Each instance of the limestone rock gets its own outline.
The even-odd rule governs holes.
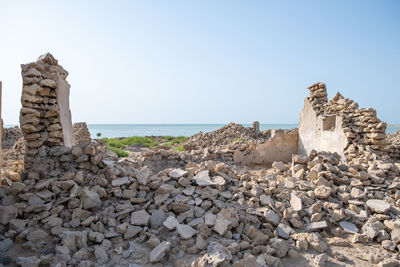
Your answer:
[[[260,266],[257,261],[256,258],[252,255],[251,255],[244,258],[242,260],[238,261],[233,264],[233,267],[258,267]]]
[[[300,198],[294,194],[292,191],[291,196],[290,203],[294,211],[301,211],[302,209],[302,202],[301,198]]]
[[[210,179],[209,175],[209,171],[207,170],[203,170],[205,171],[201,171],[193,178],[199,186],[210,186],[216,184]]]
[[[320,185],[314,190],[315,194],[315,196],[321,199],[325,199],[329,197],[333,190],[331,189],[333,188],[324,185]]]
[[[131,217],[131,224],[134,225],[142,225],[147,226],[150,218],[150,215],[144,210],[139,210],[141,211],[132,212]]]
[[[161,261],[165,256],[165,253],[170,249],[171,243],[166,241],[164,241],[158,245],[151,251],[150,256],[150,262],[153,263]]]
[[[175,217],[171,216],[169,216],[163,223],[164,226],[169,230],[174,230],[177,226],[179,223],[176,219]]]
[[[38,229],[38,230],[31,231],[27,236],[27,240],[33,243],[36,243],[44,240],[49,236],[48,233],[42,230]]]
[[[288,170],[288,168],[283,162],[279,161],[274,161],[272,165],[272,167],[276,169],[281,172],[283,172],[287,170]]]
[[[117,187],[128,184],[130,184],[130,181],[128,177],[121,177],[123,178],[119,178],[112,180],[112,186]]]
[[[150,177],[152,172],[151,171],[147,166],[145,166],[137,173],[136,177],[140,184],[146,185],[148,182],[149,177]]]
[[[346,232],[356,234],[354,233],[358,233],[358,229],[357,226],[352,223],[346,221],[342,221],[339,223],[340,225]]]
[[[13,241],[11,239],[7,238],[3,239],[5,240],[0,241],[0,252],[4,252],[8,250],[13,244]]]
[[[176,179],[180,178],[186,175],[187,173],[188,172],[181,169],[174,169],[169,172],[169,176]]]
[[[389,205],[386,201],[377,199],[369,199],[366,203],[367,206],[373,211],[379,213],[387,213],[390,209],[390,203]]]
[[[182,239],[189,239],[197,233],[197,231],[188,225],[180,224],[179,223],[176,227],[179,234]]]
[[[6,206],[0,206],[0,223],[4,225],[7,225],[11,219],[15,219],[17,216],[18,210],[13,206],[10,205]]]
[[[102,202],[97,192],[92,191],[87,188],[85,188],[82,193],[81,197],[83,204],[83,208],[85,209],[92,210],[96,210],[100,208],[102,204]]]

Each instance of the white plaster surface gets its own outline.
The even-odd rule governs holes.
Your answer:
[[[304,107],[301,113],[299,127],[298,151],[297,153],[301,155],[308,155],[313,149],[320,151],[336,152],[342,157],[344,157],[344,150],[347,145],[347,138],[342,128],[342,116],[336,116],[335,128],[328,130],[323,130],[323,121],[322,117],[317,117],[315,112],[313,108],[308,99],[305,99]]]
[[[58,75],[57,80],[57,101],[59,106],[60,112],[60,122],[62,126],[63,138],[64,142],[64,146],[71,147],[76,144],[73,132],[71,113],[69,105],[70,86],[67,81],[62,78]]]

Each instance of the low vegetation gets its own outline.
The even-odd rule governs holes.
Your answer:
[[[121,149],[109,146],[110,151],[111,151],[117,154],[118,157],[128,157],[129,155],[129,153]]]
[[[129,146],[133,146],[146,147],[151,148],[159,145],[169,149],[178,144],[185,142],[188,138],[184,136],[172,137],[174,136],[162,136],[158,137],[154,136],[145,137],[139,136],[131,136],[133,137],[119,138],[102,138],[101,141],[107,145],[110,150],[114,152],[120,157],[127,157],[129,156],[128,152],[124,151],[125,148]],[[179,147],[176,147],[175,151],[184,151],[183,146]]]
[[[174,148],[175,151],[184,151],[184,146],[182,145],[179,146]]]
[[[231,141],[231,143],[240,142],[240,141],[244,141],[246,140],[242,137],[236,137],[237,138],[233,138]]]

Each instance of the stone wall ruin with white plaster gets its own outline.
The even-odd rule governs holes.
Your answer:
[[[54,162],[50,160],[46,163],[43,159],[50,158],[55,156],[54,148],[69,147],[75,145],[75,141],[72,129],[71,113],[69,107],[69,94],[70,86],[66,80],[68,73],[58,62],[51,54],[47,54],[40,56],[36,62],[21,65],[23,82],[23,87],[21,100],[22,106],[20,113],[20,126],[22,130],[26,146],[25,159],[25,169],[41,168],[40,172],[45,173]]]
[[[301,113],[299,127],[298,155],[309,155],[312,150],[334,152],[338,153],[342,158],[350,161],[361,156],[381,155],[385,144],[386,133],[386,123],[378,119],[376,114],[376,110],[371,108],[359,108],[358,104],[354,101],[343,97],[339,92],[328,102],[326,87],[324,83],[316,83],[309,87],[310,92],[310,96],[305,99],[304,103],[304,107]]]

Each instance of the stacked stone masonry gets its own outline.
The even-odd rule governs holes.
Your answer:
[[[33,167],[40,168],[37,166],[45,167],[40,171],[44,176],[51,164],[58,164],[52,159],[54,155],[52,148],[63,147],[70,147],[75,144],[72,128],[71,116],[69,108],[69,84],[65,81],[68,74],[51,54],[44,54],[35,62],[22,65],[23,90],[21,99],[22,107],[20,114],[20,124],[26,145],[25,160],[25,169]]]
[[[77,122],[79,123],[74,123],[73,128],[73,132],[75,139],[76,143],[80,143],[84,142],[91,141],[91,137],[86,123],[84,122]]]

